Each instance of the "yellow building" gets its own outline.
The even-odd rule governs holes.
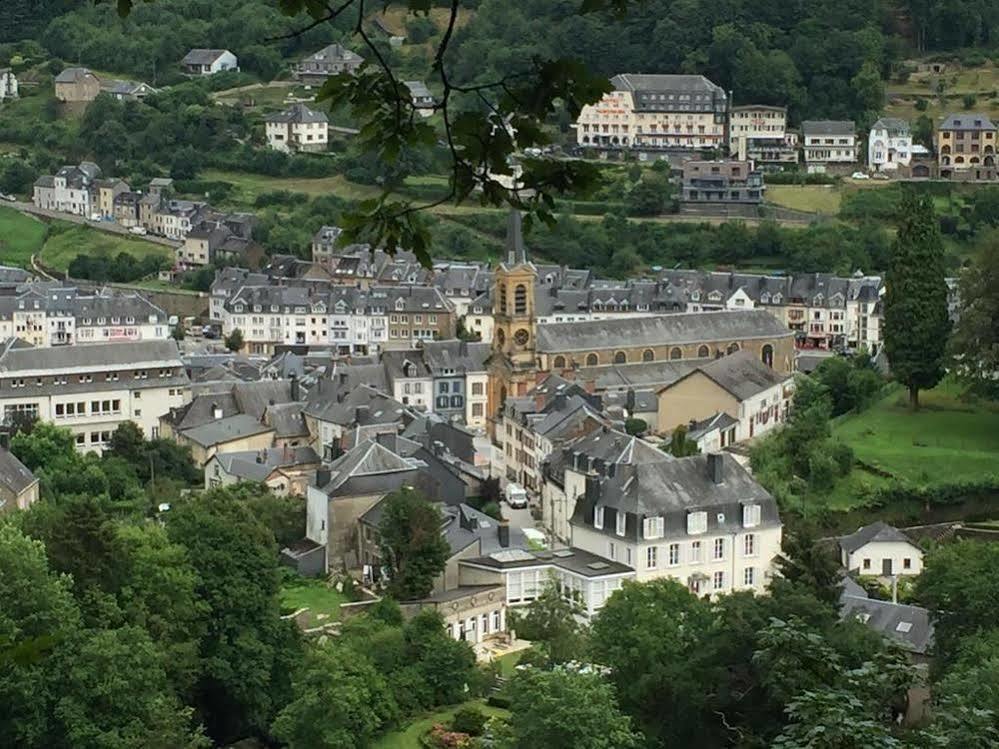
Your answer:
[[[509,219],[507,241],[507,260],[499,265],[494,274],[493,303],[494,323],[491,354],[487,361],[489,384],[487,407],[490,423],[497,417],[507,396],[524,396],[535,383],[537,368],[535,349],[536,319],[535,314],[535,288],[538,269],[527,259],[523,239],[520,212],[512,211]]]

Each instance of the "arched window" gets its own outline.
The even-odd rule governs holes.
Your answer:
[[[554,358],[553,365],[554,369],[564,369],[566,365],[565,357],[559,355]]]
[[[622,364],[626,363],[627,359],[626,355],[623,351],[619,351],[614,354],[614,358],[613,360],[615,364]]]
[[[514,313],[520,315],[527,314],[527,293],[526,286],[522,284],[518,284],[515,288],[514,297]]]
[[[594,353],[589,353],[586,358],[586,366],[598,366],[598,356]]]
[[[709,347],[705,345],[701,345],[698,349],[698,358],[708,358],[710,354]]]
[[[732,354],[739,351],[740,347],[738,343],[733,343],[728,346],[727,350],[727,354]]]
[[[497,284],[497,294],[499,298],[499,309],[502,314],[506,314],[508,311],[506,289],[505,284]]]
[[[670,360],[678,360],[683,358],[682,350],[678,347],[673,347],[670,352]]]
[[[761,359],[764,364],[769,367],[773,368],[773,362],[774,350],[772,345],[767,344],[762,347],[761,354]]]
[[[654,361],[655,356],[653,350],[647,348],[642,355],[642,362],[650,362]]]

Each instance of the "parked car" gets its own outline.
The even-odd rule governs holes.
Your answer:
[[[17,202],[17,197],[12,194],[0,193],[0,199],[10,202]]]
[[[511,508],[518,509],[526,508],[528,505],[528,498],[526,490],[522,487],[515,483],[510,483],[506,485],[505,495],[507,503]]]
[[[871,179],[869,175],[863,172],[858,171],[851,174],[851,178],[855,180],[864,180]]]
[[[134,226],[129,229],[129,232],[135,235],[144,236],[147,234],[147,230],[141,226]]]

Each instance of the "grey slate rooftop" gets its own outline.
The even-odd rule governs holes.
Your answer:
[[[911,539],[899,530],[879,520],[869,525],[862,527],[852,534],[846,535],[840,539],[840,546],[849,553],[853,552],[872,542],[896,542],[913,543]]]
[[[0,447],[0,484],[14,494],[18,495],[37,481],[33,474],[15,455],[5,448]]]
[[[793,378],[793,375],[779,372],[765,365],[750,351],[739,351],[699,365],[696,369],[739,400],[745,400],[785,382]]]

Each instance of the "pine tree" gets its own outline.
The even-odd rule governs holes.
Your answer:
[[[947,288],[944,276],[943,249],[941,236],[930,198],[907,190],[901,202],[899,230],[893,246],[886,282],[884,318],[885,348],[894,378],[907,387],[912,410],[919,408],[919,390],[934,387],[943,376],[945,352],[950,328],[947,305]]]

